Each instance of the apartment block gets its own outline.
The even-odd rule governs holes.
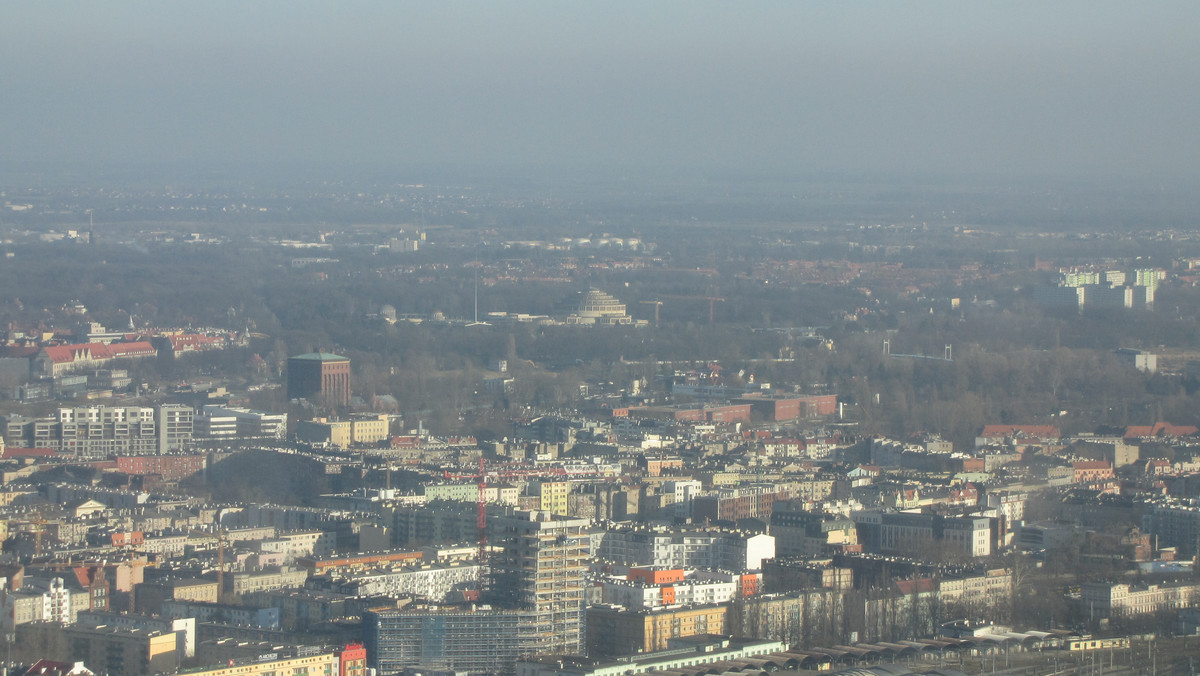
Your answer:
[[[591,552],[587,520],[560,516],[540,511],[527,512],[517,511],[512,514],[495,517],[490,524],[494,550],[489,561],[492,570],[491,593],[501,606],[528,611],[531,617],[521,630],[522,652],[530,654],[576,654],[584,649],[585,575]]]
[[[33,419],[22,416],[10,416],[4,421],[5,444],[21,447],[47,448],[82,459],[103,459],[115,455],[151,455],[178,451],[188,447],[192,438],[192,410],[185,406],[168,404],[157,407],[119,407],[101,406],[60,408],[53,416]]]
[[[471,608],[439,608],[369,611],[363,615],[363,629],[369,664],[382,674],[392,674],[409,667],[449,669],[479,673],[510,674],[517,658],[527,653],[521,648],[522,623],[533,618],[527,613],[502,610],[484,606]]]
[[[73,662],[82,661],[97,673],[118,674],[141,674],[174,673],[179,665],[176,633],[142,629],[122,628],[104,625],[93,627],[80,625],[64,626],[49,622],[37,622],[18,626],[16,633],[16,644],[36,653],[38,657]]]
[[[274,414],[236,407],[213,405],[205,405],[196,419],[196,433],[197,437],[216,438],[267,438],[282,439],[287,435],[286,414]]]
[[[740,571],[760,570],[764,560],[774,558],[776,554],[776,539],[768,534],[737,531],[690,529],[674,530],[636,527],[600,531],[592,535],[597,557],[624,565]]]
[[[362,445],[377,444],[390,438],[390,424],[388,416],[381,415],[365,416],[341,420],[325,418],[320,418],[298,422],[295,432],[297,440],[314,444],[326,444],[340,448],[346,448],[353,444]]]
[[[1178,557],[1194,558],[1198,554],[1198,536],[1200,536],[1200,500],[1183,498],[1164,498],[1148,504],[1142,518],[1142,530],[1157,537],[1159,547],[1176,547]]]
[[[728,605],[717,605],[694,607],[632,610],[617,606],[598,605],[589,607],[587,613],[587,655],[594,657],[610,657],[662,650],[666,649],[670,639],[705,634],[729,634],[726,624]]]
[[[1085,583],[1081,589],[1081,602],[1084,612],[1099,617],[1115,617],[1151,614],[1161,611],[1182,609],[1200,601],[1200,583],[1192,581],[1178,581],[1160,584],[1141,585],[1098,583]]]
[[[404,566],[387,570],[365,571],[350,573],[331,580],[331,588],[339,593],[357,596],[387,595],[392,596],[415,596],[435,603],[441,602],[457,591],[461,600],[461,591],[477,589],[479,580],[485,575],[485,567],[472,563],[454,562]]]

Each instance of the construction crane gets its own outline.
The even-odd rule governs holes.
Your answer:
[[[726,299],[722,297],[710,296],[663,296],[669,298],[683,300],[704,300],[709,302],[709,316],[708,320],[709,326],[712,326],[714,322],[714,318],[715,302],[724,302]]]
[[[188,533],[189,537],[193,536],[206,538],[215,536],[217,541],[217,555],[218,553],[217,568],[218,598],[225,594],[223,581],[225,569],[225,551],[228,535],[226,530],[218,526],[215,533],[211,533],[199,530],[193,530]]]
[[[42,563],[35,562],[31,562],[30,566],[35,567],[39,569],[53,571],[57,572],[63,570],[74,568],[85,564],[82,562],[77,562],[70,560],[65,561],[50,561]]]
[[[33,521],[35,528],[35,538],[34,557],[41,556],[43,547],[43,538],[47,521],[39,512]]]
[[[660,309],[663,304],[661,300],[654,300],[650,301],[639,301],[639,304],[654,305],[654,322],[656,329],[659,325]]]
[[[532,478],[555,479],[560,480],[571,474],[595,474],[600,473],[604,470],[595,468],[577,469],[573,468],[569,473],[563,466],[533,467],[521,465],[507,469],[493,470],[483,472],[489,478],[501,481],[520,481]],[[463,475],[453,474],[447,470],[443,470],[443,478],[448,479],[477,479],[479,474]]]

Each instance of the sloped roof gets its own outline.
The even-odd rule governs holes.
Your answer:
[[[53,363],[70,363],[82,358],[101,359],[107,359],[153,355],[157,352],[150,342],[143,341],[138,342],[106,344],[97,342],[93,343],[50,346],[43,349],[46,355]]]
[[[1123,438],[1168,437],[1187,436],[1197,434],[1200,430],[1196,426],[1180,425],[1174,425],[1170,423],[1160,421],[1151,426],[1131,426],[1127,427]]]
[[[936,583],[930,578],[920,578],[913,580],[897,580],[895,584],[898,590],[903,594],[907,595],[915,593],[931,593],[936,591]]]
[[[10,459],[28,457],[56,457],[57,453],[53,449],[47,448],[34,448],[6,447],[2,455],[0,455],[3,459]]]

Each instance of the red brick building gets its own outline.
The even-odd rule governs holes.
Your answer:
[[[693,520],[699,522],[706,520],[713,521],[733,521],[752,518],[765,520],[770,518],[775,502],[791,498],[788,492],[771,488],[751,486],[721,489],[711,494],[696,497],[693,501]]]
[[[351,390],[350,386],[351,366],[349,358],[329,353],[318,352],[296,356],[288,359],[287,376],[287,397],[292,398],[302,398],[345,407],[349,402]]]
[[[750,405],[755,416],[768,421],[783,421],[815,417],[834,414],[837,410],[837,400],[836,395],[820,395],[816,396],[786,397],[782,398],[749,396],[737,399],[737,403]]]
[[[167,455],[147,455],[143,456],[117,456],[117,470],[122,473],[133,475],[147,475],[154,474],[161,475],[164,481],[179,481],[204,471],[207,464],[207,456],[201,455],[172,456]]]

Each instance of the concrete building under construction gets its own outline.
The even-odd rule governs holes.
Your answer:
[[[371,665],[386,674],[410,667],[452,669],[474,673],[512,673],[516,659],[535,656],[581,654],[585,647],[585,572],[591,549],[586,520],[553,515],[544,511],[517,511],[489,516],[489,537],[492,547],[489,562],[491,573],[486,605],[370,611],[364,615],[364,632]]]

